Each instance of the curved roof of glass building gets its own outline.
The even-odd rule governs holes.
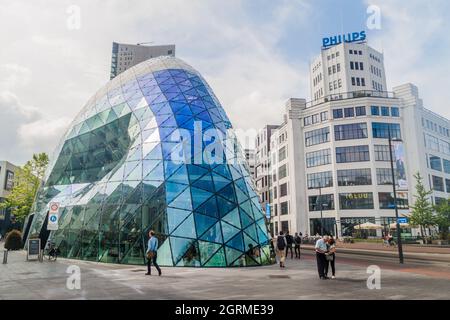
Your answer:
[[[59,228],[50,235],[65,257],[112,263],[144,264],[148,230],[154,230],[159,241],[158,261],[161,265],[212,267],[264,265],[274,262],[268,229],[242,152],[229,120],[214,93],[198,72],[179,59],[172,57],[159,57],[140,63],[109,82],[93,96],[72,123],[56,149],[46,174],[45,185],[41,189],[32,210],[34,217],[30,230],[30,237],[37,236],[46,227],[49,204],[55,202],[60,204]]]

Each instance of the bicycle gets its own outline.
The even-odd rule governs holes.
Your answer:
[[[57,248],[53,242],[49,242],[47,245],[47,248],[45,252],[44,251],[44,256],[50,261],[56,261],[58,256],[60,253],[60,251],[58,247]]]

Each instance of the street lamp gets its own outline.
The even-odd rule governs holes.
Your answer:
[[[320,215],[320,222],[321,232],[321,236],[323,236],[323,210],[322,199],[321,186],[320,186],[316,189],[319,189],[319,195],[318,200],[319,198]]]
[[[399,219],[397,202],[396,187],[395,179],[394,166],[392,154],[392,141],[398,142],[402,142],[402,140],[397,137],[392,137],[391,134],[391,126],[392,125],[388,124],[388,135],[389,147],[389,151],[391,170],[392,181],[394,198],[394,204],[396,220],[397,239],[399,259],[399,263],[402,264],[404,263],[403,251],[402,246],[400,226]]]

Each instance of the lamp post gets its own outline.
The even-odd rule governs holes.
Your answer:
[[[321,186],[318,187],[319,191],[319,199],[320,213],[321,235],[322,237],[323,235],[323,214],[322,199]]]
[[[399,259],[399,263],[402,264],[404,263],[403,251],[402,246],[400,226],[398,212],[397,200],[396,189],[395,176],[393,159],[392,154],[392,141],[401,142],[402,140],[396,137],[393,138],[391,135],[391,126],[392,125],[388,124],[388,135],[389,147],[389,151],[391,170],[392,181],[394,198],[394,207],[395,209],[396,223],[397,239]]]

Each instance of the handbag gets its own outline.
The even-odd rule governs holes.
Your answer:
[[[155,255],[155,251],[148,251],[147,254],[147,259],[149,259],[149,260],[153,258]]]
[[[333,261],[334,259],[334,258],[333,254],[328,254],[330,255],[324,255],[326,256],[326,260],[329,261]]]

